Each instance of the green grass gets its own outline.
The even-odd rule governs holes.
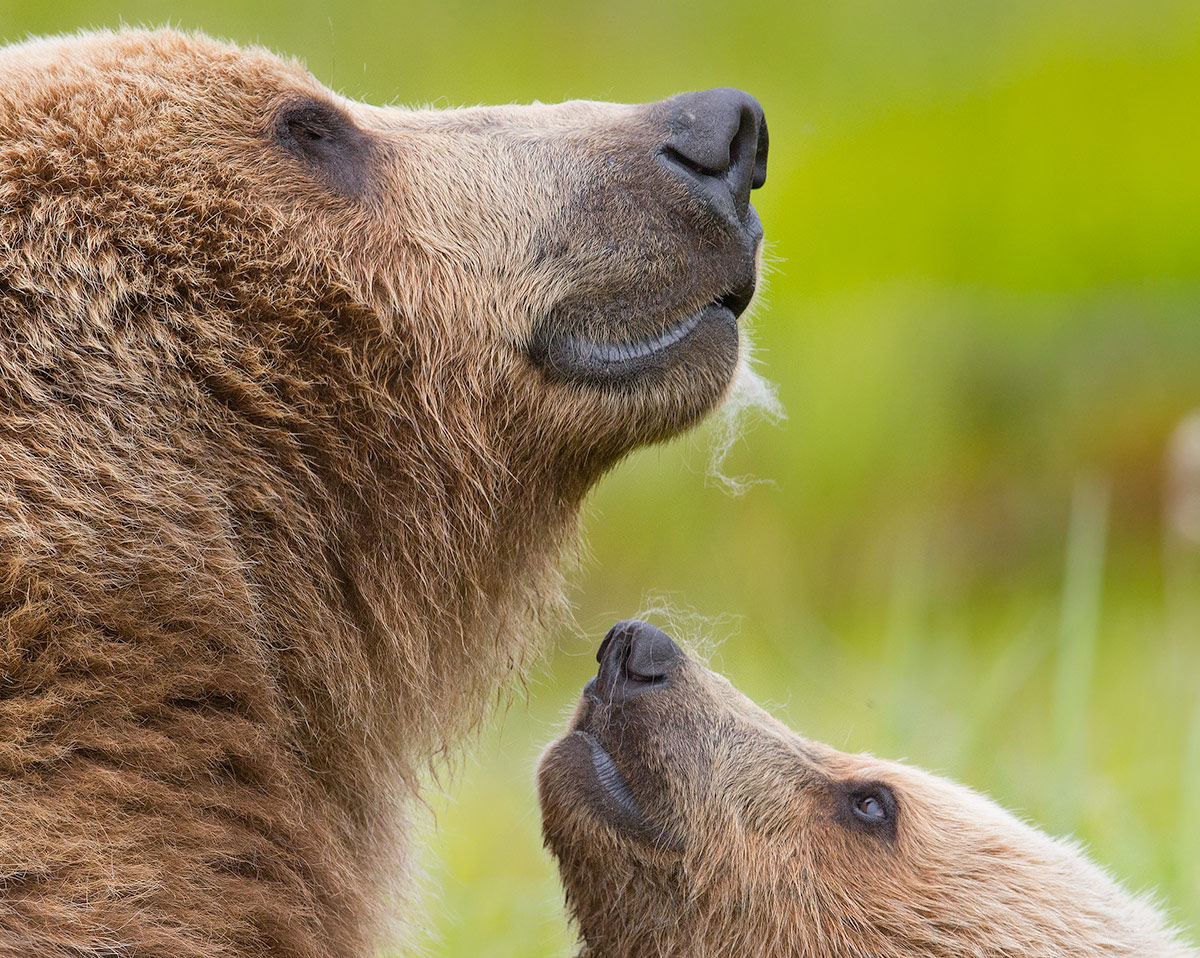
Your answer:
[[[981,788],[1057,833],[1075,833],[1134,887],[1156,887],[1179,921],[1200,928],[1200,555],[1163,544],[1163,462],[1171,429],[1200,402],[1200,128],[1193,119],[1200,80],[1200,8],[1191,0],[910,0],[584,2],[296,3],[252,5],[230,0],[0,0],[0,31],[5,37],[119,22],[171,21],[302,55],[320,79],[373,102],[453,104],[575,97],[645,100],[710,85],[742,85],[763,100],[771,128],[771,174],[758,200],[776,266],[755,328],[764,370],[778,385],[789,420],[748,433],[726,468],[770,480],[735,499],[707,477],[704,438],[641,453],[605,480],[590,504],[590,559],[574,590],[583,635],[561,635],[544,677],[481,740],[443,801],[426,852],[429,954],[528,957],[567,954],[570,943],[551,866],[540,849],[531,768],[591,670],[594,644],[613,621],[666,598],[718,647],[713,661],[800,731],[842,747],[906,758]]]

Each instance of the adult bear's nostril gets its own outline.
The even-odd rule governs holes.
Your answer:
[[[752,96],[740,90],[720,88],[701,92],[682,94],[668,101],[667,124],[671,132],[662,149],[661,160],[671,172],[685,181],[694,192],[724,216],[740,221],[748,211],[751,191],[765,183],[768,148],[767,128],[762,108]]]

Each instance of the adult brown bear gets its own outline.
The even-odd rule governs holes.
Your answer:
[[[722,400],[739,366],[738,317],[753,294],[761,229],[748,197],[765,176],[766,130],[758,104],[737,90],[706,91],[641,107],[587,103],[442,112],[373,108],[332,95],[296,64],[192,35],[131,31],[27,42],[0,53],[0,956],[370,956],[379,942],[416,769],[481,714],[507,676],[526,661],[537,623],[557,602],[556,564],[587,488],[626,451],[689,427]]]
[[[1050,838],[969,789],[913,768],[863,755],[848,755],[798,736],[732,688],[729,682],[691,660],[659,629],[634,619],[614,626],[599,651],[600,670],[586,688],[568,734],[545,751],[538,774],[545,838],[556,857],[583,940],[582,958],[1195,958],[1152,904],[1125,891],[1071,844]]]

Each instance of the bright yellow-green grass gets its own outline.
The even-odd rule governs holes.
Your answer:
[[[319,78],[348,94],[380,102],[458,104],[586,97],[642,101],[713,85],[742,85],[762,99],[771,127],[771,174],[758,199],[775,266],[754,326],[763,370],[778,386],[788,420],[749,431],[725,467],[767,481],[734,498],[710,477],[704,436],[636,456],[602,484],[589,509],[590,556],[574,589],[581,634],[563,632],[545,672],[481,738],[442,802],[426,850],[428,953],[449,956],[568,955],[571,942],[551,865],[540,850],[531,768],[593,667],[593,647],[612,620],[664,604],[677,611],[659,620],[716,649],[712,661],[797,728],[842,747],[906,758],[977,786],[1058,833],[1075,833],[1135,888],[1155,887],[1179,922],[1200,929],[1200,551],[1164,534],[1162,487],[1169,434],[1200,401],[1200,9],[1194,0],[804,0],[427,3],[205,0],[164,4],[110,0],[0,0],[3,36],[130,22],[172,22],[302,55]]]

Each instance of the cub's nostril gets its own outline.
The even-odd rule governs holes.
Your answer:
[[[635,619],[621,620],[609,629],[597,652],[596,659],[599,664],[603,665],[608,657],[623,659],[628,656],[628,648],[637,630],[647,624]]]
[[[617,623],[606,636],[597,654],[600,665],[592,692],[594,699],[609,706],[626,701],[642,692],[664,685],[683,654],[667,634],[648,623],[631,619]]]
[[[649,624],[639,622],[640,628],[633,633],[629,655],[625,665],[625,671],[629,678],[636,681],[650,682],[666,677],[681,654],[679,648],[665,632]]]

